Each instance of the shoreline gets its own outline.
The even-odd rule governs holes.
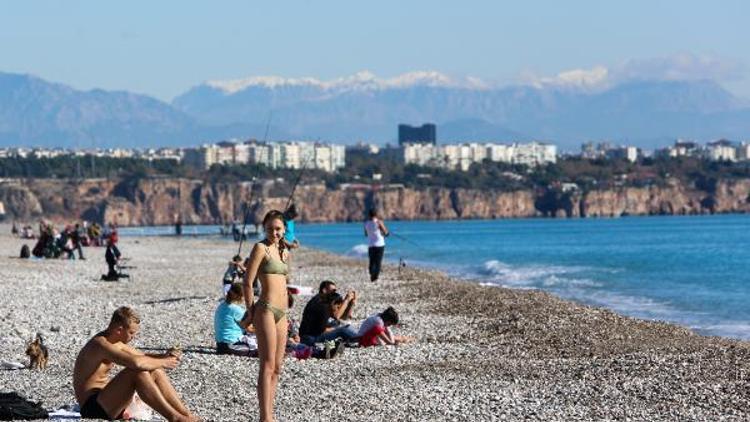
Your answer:
[[[522,221],[526,220],[535,221],[541,220],[560,221],[614,220],[627,219],[650,218],[708,218],[716,216],[750,216],[750,211],[735,211],[707,213],[681,214],[677,213],[671,214],[626,214],[609,216],[605,215],[577,216],[547,216],[543,215],[529,216],[485,218],[480,217],[476,218],[469,217],[465,218],[427,219],[410,219],[390,218],[386,221],[402,223],[402,222],[411,223],[463,222]],[[118,229],[124,229],[133,230],[147,228],[171,228],[170,233],[174,233],[175,223],[169,224],[139,225],[118,225]],[[296,224],[303,225],[324,225],[361,223],[361,220],[300,221]],[[200,223],[198,224],[183,224],[181,228],[202,227],[224,227],[220,223]],[[6,216],[2,224],[11,224],[14,219]],[[191,236],[191,233],[183,233],[183,236]],[[218,231],[215,236],[221,236]],[[247,226],[252,227],[252,223]]]
[[[542,291],[489,287],[449,277],[439,271],[406,267],[398,278],[397,266],[387,264],[380,282],[370,283],[362,260],[305,248],[294,254],[292,283],[315,287],[324,277],[336,280],[341,290],[356,288],[360,300],[355,310],[356,323],[391,304],[400,312],[403,323],[398,333],[416,337],[416,343],[395,347],[346,350],[345,354],[331,361],[286,359],[277,400],[278,421],[329,419],[356,420],[492,420],[504,416],[509,419],[590,420],[626,418],[643,419],[746,419],[750,417],[750,342],[703,336],[677,325],[625,317],[608,310],[576,304]],[[106,283],[92,281],[103,271],[103,249],[85,248],[88,261],[30,261],[7,258],[15,255],[23,241],[0,235],[0,257],[5,257],[0,288],[0,359],[26,362],[23,350],[27,335],[41,330],[50,348],[50,367],[45,371],[0,371],[2,391],[19,391],[50,408],[72,403],[71,369],[75,354],[89,336],[104,325],[115,306],[133,305],[143,318],[142,329],[134,345],[159,351],[179,342],[187,352],[182,364],[169,374],[190,408],[208,420],[233,420],[258,418],[254,386],[258,360],[200,353],[213,346],[211,318],[219,296],[220,278],[229,257],[236,252],[236,243],[207,238],[146,237],[122,236],[123,255],[133,257],[132,282]],[[291,314],[299,318],[306,300],[297,300]]]

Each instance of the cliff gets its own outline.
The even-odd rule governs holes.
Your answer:
[[[750,179],[718,181],[711,193],[672,180],[664,187],[655,186],[640,188],[626,187],[585,192],[563,192],[552,190],[501,192],[463,189],[430,188],[422,190],[399,187],[386,187],[373,189],[368,186],[358,186],[332,190],[321,184],[299,186],[294,196],[303,222],[359,221],[369,207],[377,206],[388,219],[482,219],[550,216],[559,217],[611,217],[629,215],[730,213],[750,211]],[[170,178],[72,180],[52,179],[5,180],[0,183],[0,200],[4,204],[7,218],[27,221],[42,217],[62,222],[78,219],[105,222],[115,222],[120,225],[169,225],[180,219],[186,224],[217,224],[241,219],[249,202],[250,216],[258,221],[267,209],[285,207],[289,193],[288,185],[272,181],[231,183],[210,183],[200,180]]]

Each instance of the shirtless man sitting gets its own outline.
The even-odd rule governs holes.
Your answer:
[[[181,401],[165,373],[165,369],[174,369],[178,364],[182,354],[178,351],[156,355],[143,353],[128,345],[138,332],[140,320],[133,310],[127,307],[120,307],[113,314],[108,327],[88,341],[79,353],[74,366],[73,382],[76,398],[80,406],[81,417],[108,420],[122,419],[125,410],[131,402],[135,391],[146,404],[170,421],[195,421],[200,420],[192,415]],[[108,374],[115,363],[126,368],[110,380]]]

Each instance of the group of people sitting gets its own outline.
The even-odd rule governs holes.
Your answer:
[[[108,225],[106,230],[101,230],[101,226],[95,223],[89,224],[85,221],[79,224],[68,225],[62,230],[58,230],[52,223],[42,220],[39,224],[39,236],[33,236],[33,229],[31,234],[37,241],[32,250],[26,244],[21,247],[20,258],[60,258],[75,259],[77,254],[77,259],[84,260],[83,246],[106,246],[105,259],[108,269],[107,273],[102,275],[101,279],[107,281],[116,281],[130,276],[121,271],[125,267],[121,266],[122,255],[116,244],[119,238],[116,227],[112,224]],[[25,226],[20,233],[14,223],[12,230],[13,234],[18,235],[24,238],[29,238],[28,226]]]
[[[23,238],[34,238],[38,240],[30,251],[25,244],[21,251],[21,258],[28,258],[32,256],[39,258],[57,258],[76,259],[75,252],[78,254],[78,259],[85,259],[82,248],[88,244],[85,233],[80,224],[70,225],[65,226],[62,230],[58,230],[53,224],[42,220],[39,224],[39,235],[34,237],[33,232],[29,233],[28,226],[24,227],[23,233],[20,233]],[[19,234],[16,229],[13,234]]]
[[[21,251],[21,258],[29,258],[33,256],[39,258],[58,258],[75,259],[77,254],[78,259],[85,260],[82,247],[93,246],[106,246],[113,235],[117,236],[117,228],[112,223],[104,229],[97,223],[90,224],[86,221],[67,225],[61,230],[52,223],[41,219],[39,223],[38,236],[30,225],[25,225],[19,230],[14,221],[11,233],[24,239],[37,239],[34,247],[30,249],[25,244]]]
[[[363,347],[383,345],[394,345],[410,341],[408,337],[396,335],[392,332],[391,327],[399,323],[399,317],[397,311],[392,307],[388,307],[383,311],[372,315],[365,319],[356,331],[348,321],[352,319],[353,312],[357,299],[357,293],[352,290],[343,295],[338,292],[336,283],[330,280],[324,280],[319,284],[318,294],[310,299],[304,309],[299,331],[302,343],[309,345],[330,341],[341,341],[351,346],[356,345]]]
[[[341,355],[345,347],[365,347],[381,345],[393,345],[409,341],[409,338],[395,335],[390,328],[399,323],[398,311],[390,307],[365,319],[356,330],[350,322],[357,297],[355,290],[342,295],[337,292],[337,285],[332,281],[326,280],[320,283],[318,293],[309,300],[304,309],[300,325],[288,314],[288,337],[286,347],[287,354],[303,360],[310,357],[328,359]],[[214,328],[217,353],[247,356],[257,356],[257,341],[251,317],[242,304],[243,300],[243,285],[237,281],[225,285],[225,298],[218,306],[214,315]],[[294,295],[288,293],[288,309],[292,309],[294,304]],[[242,267],[240,263],[230,264],[230,269]]]

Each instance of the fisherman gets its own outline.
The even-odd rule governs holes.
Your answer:
[[[368,239],[368,249],[369,265],[368,269],[371,281],[374,282],[378,280],[381,269],[385,246],[385,239],[390,233],[382,221],[378,217],[378,212],[374,209],[370,209],[368,213],[368,220],[366,220],[364,227],[364,234]]]
[[[293,202],[287,209],[284,213],[284,217],[286,226],[286,230],[285,235],[283,239],[288,249],[297,249],[300,245],[295,233],[295,220],[298,216],[295,204]]]

